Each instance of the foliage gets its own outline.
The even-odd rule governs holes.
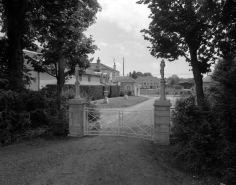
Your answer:
[[[125,94],[121,89],[120,92],[119,96],[123,97]]]
[[[138,71],[139,72],[134,71],[131,73],[130,71],[129,77],[130,75],[133,79],[137,79],[139,77],[144,77],[151,76],[153,75],[149,72],[147,72],[143,73]]]
[[[178,85],[178,84],[180,80],[180,79],[177,75],[173,75],[169,77],[168,76],[167,80],[169,83],[169,84],[173,86],[174,85]]]
[[[0,132],[1,144],[4,145],[9,144],[20,139],[33,137],[41,135],[47,136],[58,135],[64,135],[68,133],[68,114],[66,106],[59,110],[56,108],[57,104],[57,99],[48,95],[44,92],[24,91],[20,93],[15,92],[11,91],[6,91],[0,90]]]
[[[145,29],[141,31],[145,34],[143,39],[150,41],[152,45],[150,49],[151,55],[157,58],[166,58],[170,61],[174,61],[180,57],[185,57],[187,62],[192,66],[193,73],[196,84],[197,103],[200,105],[204,98],[202,83],[202,77],[201,73],[205,73],[210,71],[210,66],[216,60],[214,46],[211,42],[213,38],[213,28],[211,16],[216,9],[216,3],[213,1],[204,1],[204,5],[199,4],[193,0],[184,0],[180,1],[172,0],[139,0],[137,3],[147,4],[151,11],[150,17],[152,21],[149,26],[149,29]]]
[[[227,173],[231,173],[234,172],[234,176],[236,176],[236,159],[235,155],[236,149],[236,134],[235,136],[236,128],[236,90],[235,85],[236,81],[235,77],[236,73],[236,60],[231,59],[219,60],[213,72],[212,77],[214,83],[209,90],[211,100],[213,109],[212,110],[215,114],[219,120],[220,126],[221,135],[223,136],[223,140],[226,144],[223,150],[227,156],[224,160],[226,168],[228,169]],[[235,181],[236,184],[236,178]]]
[[[96,14],[100,9],[100,5],[98,4],[97,0],[80,1],[74,0],[66,0],[62,2],[57,0],[51,1],[41,1],[41,12],[38,16],[41,18],[33,22],[35,27],[37,27],[39,34],[38,40],[43,47],[42,52],[42,57],[40,61],[32,61],[32,63],[37,70],[47,73],[57,78],[58,90],[58,95],[61,95],[62,89],[65,82],[65,78],[74,74],[75,66],[77,62],[81,69],[85,69],[89,66],[91,61],[93,60],[88,58],[88,54],[92,54],[98,48],[93,44],[92,35],[88,39],[83,33],[87,28],[95,22]],[[40,25],[44,25],[43,27]]]
[[[206,100],[201,107],[195,105],[195,100],[192,96],[187,98],[178,100],[176,104],[176,108],[173,112],[173,131],[175,135],[179,141],[178,145],[178,149],[176,153],[177,158],[180,158],[187,162],[187,165],[192,169],[201,173],[214,169],[217,171],[222,164],[223,152],[220,152],[220,146],[223,145],[220,141],[221,141],[221,137],[219,129],[219,126],[214,114],[210,110],[209,105]]]
[[[235,184],[236,182],[235,175],[236,177],[236,159],[235,155],[236,149],[236,138],[235,134],[236,130],[236,113],[235,109],[236,103],[236,89],[234,84],[236,83],[235,77],[236,73],[236,61],[231,58],[219,60],[212,75],[213,83],[210,88],[206,97],[205,103],[200,107],[196,106],[192,97],[187,98],[177,101],[176,109],[173,115],[173,129],[175,136],[179,139],[178,150],[176,153],[177,157],[184,159],[190,167],[200,172],[210,171],[216,174],[224,175],[224,177],[228,182],[228,184]]]
[[[216,24],[216,29],[214,30],[216,34],[216,36],[213,42],[217,46],[219,55],[224,58],[229,57],[235,57],[236,55],[236,24],[235,26],[236,18],[236,8],[235,10],[236,5],[236,1],[232,0],[225,0],[223,1],[216,1],[218,6],[217,7],[217,13],[213,14],[212,17],[212,21],[215,26]]]
[[[81,97],[92,100],[98,100],[103,98],[104,97],[104,93],[105,87],[101,85],[91,86],[81,85],[80,88]],[[70,85],[66,84],[63,89],[62,98],[65,96],[69,97],[69,99],[73,98],[75,93],[75,85]],[[120,95],[120,86],[108,86],[106,87],[108,91],[109,92],[108,97],[116,97]],[[56,85],[48,85],[43,89],[46,90],[48,93],[56,95]]]
[[[5,37],[0,40],[0,69],[0,78],[8,79],[8,83],[9,82],[5,88],[15,90],[20,90],[24,88],[30,80],[27,74],[28,70],[25,68],[24,63],[23,49],[29,49],[34,50],[38,47],[34,43],[37,34],[35,30],[32,26],[31,23],[34,18],[34,12],[38,9],[37,5],[38,5],[36,1],[9,0],[1,0],[0,2],[1,22],[2,28],[1,32],[5,32]]]
[[[120,90],[120,86],[110,86],[110,91],[109,98],[114,97],[118,97],[119,95]]]

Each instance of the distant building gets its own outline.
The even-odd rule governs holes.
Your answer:
[[[37,91],[40,89],[40,73],[35,71],[34,70],[30,64],[27,64],[27,58],[25,61],[25,65],[32,71],[28,72],[31,74],[31,77],[35,78],[35,81],[31,81],[31,83],[27,88],[32,90]],[[39,56],[36,56],[40,53],[36,52],[35,52],[27,50],[23,50],[24,54],[31,58],[35,60],[38,60],[39,58]]]
[[[204,92],[208,90],[210,86],[213,82],[213,81],[210,75],[208,77],[207,75],[204,79],[203,77],[203,90]]]
[[[191,89],[194,85],[192,82],[184,81],[183,82],[179,82],[179,86],[180,84],[183,88],[184,89]]]
[[[141,88],[146,89],[157,89],[159,85],[159,79],[157,77],[153,77],[149,76],[147,77],[139,77],[135,80],[141,85]]]
[[[114,63],[114,68],[112,68],[101,63],[99,58],[96,63],[91,63],[91,67],[86,69],[84,74],[79,78],[81,86],[82,85],[120,85],[115,82],[116,77],[120,75],[120,72],[116,70],[116,66]],[[34,77],[36,81],[32,81],[30,86],[28,87],[29,89],[37,91],[43,87],[44,87],[49,84],[55,84],[57,83],[57,79],[47,73],[41,73],[34,71],[34,70],[28,63],[27,65],[26,59],[25,64],[33,71],[29,72],[31,73],[31,77]],[[25,54],[35,60],[39,60],[39,56],[37,56],[39,53],[31,51],[25,50],[23,50]],[[75,84],[75,77],[73,74],[72,76],[69,80],[64,83],[66,84]]]
[[[116,82],[119,82],[120,83],[120,87],[121,91],[125,92],[123,93],[129,93],[127,92],[131,91],[132,95],[137,96],[141,95],[140,94],[140,87],[141,85],[135,80],[131,77],[129,76],[118,76],[120,77],[116,77]]]

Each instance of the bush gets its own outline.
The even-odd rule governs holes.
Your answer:
[[[109,98],[114,97],[118,97],[120,92],[120,86],[110,86],[110,91]]]
[[[123,91],[121,89],[120,93],[120,97],[123,97],[125,95]]]
[[[80,88],[80,93],[82,98],[90,99],[92,100],[96,100],[103,99],[104,95],[105,87],[107,91],[108,89],[108,97],[115,97],[119,96],[120,90],[120,86],[106,86],[106,87],[101,85],[93,86],[89,86],[81,85]],[[74,93],[75,95],[75,85],[73,85],[65,84],[63,90],[66,94],[68,94],[67,96],[71,95],[72,98]],[[56,85],[47,85],[43,90],[52,95],[56,95]]]
[[[65,107],[60,110],[58,108],[58,104],[57,99],[45,93],[45,91],[36,92],[27,90],[20,93],[18,93],[11,91],[6,91],[0,90],[0,131],[1,145],[9,144],[20,139],[27,138],[32,138],[34,133],[38,136],[41,135],[60,135],[68,133],[68,113],[66,109],[68,109],[66,103],[64,103]],[[46,132],[42,133],[43,129]]]
[[[233,174],[229,176],[229,180],[234,182],[231,184],[236,184],[236,159],[235,155],[236,151],[236,108],[236,90],[235,86],[236,82],[236,60],[230,59],[226,59],[222,60],[219,60],[212,74],[213,84],[209,90],[210,101],[211,99],[212,110],[219,121],[218,121],[222,138],[221,142],[225,144],[221,149],[224,156],[224,170],[226,174]]]
[[[129,96],[132,96],[132,91],[128,91],[126,94]]]
[[[172,115],[173,125],[173,129],[174,135],[179,139],[178,148],[176,154],[177,158],[183,159],[188,162],[188,167],[198,172],[205,172],[214,169],[217,171],[222,164],[222,154],[219,150],[221,136],[219,131],[219,127],[214,114],[210,110],[209,103],[206,101],[202,107],[195,106],[195,98],[191,96],[187,98],[178,100],[176,104],[176,108]]]

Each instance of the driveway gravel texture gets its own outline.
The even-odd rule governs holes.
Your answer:
[[[75,138],[53,139],[49,140],[39,139],[31,141],[25,141],[0,148],[0,185],[171,185],[210,184],[195,178],[189,174],[170,165],[168,150],[174,146],[155,146],[152,141],[134,138],[122,137],[96,136],[91,137]],[[155,98],[151,99],[136,106],[127,108],[126,110],[149,110],[153,109],[153,105]]]
[[[191,176],[174,169],[165,162],[165,150],[167,146],[161,147],[153,145],[151,141],[141,139],[121,137],[111,137],[93,136],[95,137],[73,138],[68,138],[61,140],[37,140],[15,144],[10,146],[0,148],[0,184],[3,185],[87,185],[178,185],[201,184]]]

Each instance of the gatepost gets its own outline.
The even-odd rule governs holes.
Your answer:
[[[79,68],[78,63],[75,68],[75,73],[76,79],[75,86],[76,90],[76,94],[74,99],[70,99],[68,103],[69,105],[69,134],[68,136],[76,137],[80,137],[84,136],[84,128],[83,130],[85,119],[85,106],[86,100],[81,98],[80,95],[80,83],[78,79],[79,75]]]
[[[165,94],[165,87],[164,70],[165,64],[164,60],[162,60],[160,65],[161,81],[161,89],[160,96],[159,100],[156,100],[154,104],[154,142],[155,144],[164,145],[169,145],[170,143],[170,109],[171,105],[170,100],[167,100]]]

